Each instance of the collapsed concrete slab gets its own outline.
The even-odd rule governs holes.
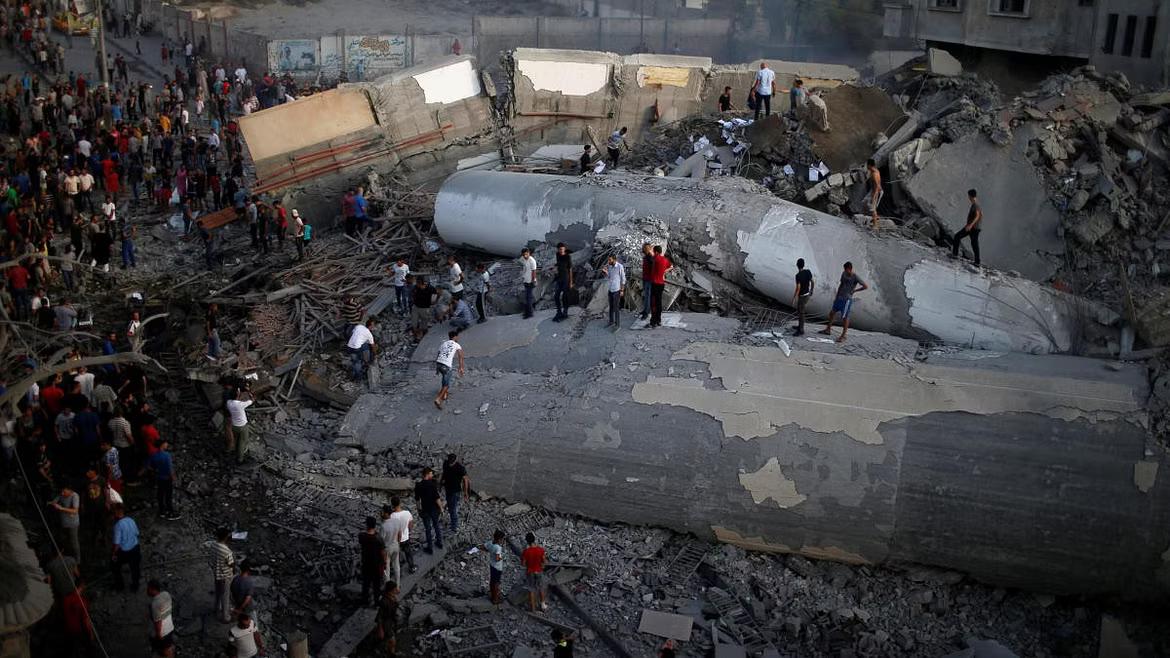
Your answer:
[[[655,217],[670,226],[673,250],[733,281],[787,304],[792,299],[796,259],[803,258],[819,281],[809,306],[811,313],[828,315],[843,262],[850,261],[873,290],[858,295],[852,318],[855,326],[918,339],[939,340],[989,349],[1031,352],[1065,352],[1074,348],[1089,325],[1111,324],[1116,317],[1096,306],[1035,282],[992,271],[969,268],[917,243],[890,235],[874,235],[849,222],[779,199],[744,180],[608,176],[583,178],[499,172],[464,171],[451,176],[441,187],[435,206],[435,225],[448,244],[511,256],[528,244],[565,242],[576,250],[590,245],[599,228],[632,217]]]
[[[735,343],[739,322],[709,315],[677,314],[666,329],[612,332],[575,313],[568,323],[553,323],[550,310],[530,320],[504,315],[466,330],[461,338],[470,370],[455,382],[447,409],[438,412],[430,403],[438,384],[431,362],[444,332],[431,330],[393,395],[372,394],[361,397],[341,427],[341,442],[380,451],[419,440],[460,453],[480,493],[604,520],[664,526],[761,550],[788,552],[854,563],[917,562],[963,571],[989,582],[1053,592],[1120,592],[1148,594],[1168,585],[1156,579],[1170,535],[1170,479],[1156,476],[1139,489],[1134,480],[1136,463],[1166,463],[1165,450],[1154,446],[1148,459],[1143,404],[1147,391],[1144,368],[1077,358],[943,350],[921,355],[915,342],[858,332],[845,347],[813,337],[794,339],[790,351]]]
[[[941,146],[921,171],[904,183],[904,189],[918,206],[954,231],[958,231],[966,220],[968,210],[967,189],[977,189],[984,216],[980,238],[982,262],[996,268],[1016,271],[1033,280],[1044,281],[1051,277],[1059,263],[1055,257],[1064,253],[1064,241],[1059,237],[1060,214],[1050,202],[1045,184],[1027,158],[1028,143],[1042,130],[1034,124],[1026,123],[1018,129],[1012,144],[1007,147],[996,146],[981,134],[971,134],[959,141]]]

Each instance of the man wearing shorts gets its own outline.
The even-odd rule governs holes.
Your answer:
[[[456,339],[460,335],[458,331],[453,330],[449,332],[449,339],[440,345],[436,359],[436,371],[441,377],[441,388],[433,403],[438,409],[442,409],[444,403],[448,397],[455,357],[458,356],[458,372],[461,377],[464,373],[464,360],[463,351]]]
[[[876,229],[878,226],[878,208],[884,195],[880,170],[878,168],[875,160],[871,158],[867,160],[867,176],[865,186],[865,206],[867,211],[871,216],[872,228]]]
[[[835,318],[839,316],[842,322],[843,330],[837,342],[845,342],[849,324],[849,317],[853,301],[853,294],[868,289],[868,285],[853,272],[853,266],[851,262],[846,262],[843,267],[843,271],[826,327],[818,333],[831,336],[831,329]]]
[[[416,341],[422,339],[430,325],[432,306],[437,298],[437,292],[434,287],[428,284],[425,277],[417,276],[415,283],[415,287],[412,294],[411,324],[412,332]]]
[[[536,544],[536,538],[533,532],[527,532],[526,541],[528,545],[521,554],[521,562],[525,565],[526,575],[526,581],[529,594],[530,607],[533,612],[537,612],[537,599],[539,598],[541,610],[547,610],[544,574],[544,569],[546,558],[546,550]]]

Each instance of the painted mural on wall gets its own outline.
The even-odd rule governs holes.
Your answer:
[[[386,71],[406,67],[406,37],[388,34],[388,36],[346,36],[345,41],[345,57],[348,69],[357,81],[365,79],[369,73]]]
[[[286,72],[313,71],[317,69],[319,60],[318,41],[314,39],[286,39],[270,41],[268,45],[269,70],[282,73]]]

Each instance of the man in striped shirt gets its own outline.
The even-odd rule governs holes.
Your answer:
[[[235,559],[232,551],[228,544],[230,537],[230,530],[222,527],[216,530],[216,539],[211,548],[211,563],[215,585],[215,613],[221,622],[231,622],[230,614],[229,585],[234,575]]]

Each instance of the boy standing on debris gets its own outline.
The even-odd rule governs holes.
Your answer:
[[[874,159],[871,158],[867,160],[867,177],[865,186],[866,200],[866,207],[871,215],[872,221],[872,227],[876,230],[878,227],[878,207],[884,194],[882,187],[882,181],[881,174]]]
[[[397,310],[400,315],[405,315],[410,309],[410,302],[409,291],[406,285],[406,279],[410,272],[410,268],[405,259],[400,256],[395,263],[391,265],[389,269],[393,277],[393,284],[395,288],[396,302]]]
[[[537,612],[537,599],[539,598],[540,610],[547,610],[545,581],[544,576],[544,568],[546,560],[546,553],[545,549],[537,545],[534,533],[528,532],[525,538],[528,545],[521,554],[521,562],[525,565],[526,575],[526,580],[529,592],[529,599],[530,607],[533,612]]]
[[[760,62],[760,69],[757,73],[753,87],[753,91],[756,97],[756,106],[754,115],[754,119],[759,120],[761,105],[765,111],[765,117],[770,116],[770,111],[771,99],[775,91],[775,73],[767,66],[766,62]]]
[[[521,281],[524,287],[525,298],[523,318],[527,319],[533,317],[534,313],[534,291],[536,282],[537,262],[532,256],[530,249],[524,248],[521,253],[521,264],[522,268]]]
[[[441,377],[441,388],[433,403],[440,411],[448,397],[455,357],[458,356],[459,372],[460,377],[464,374],[464,357],[462,347],[456,340],[459,334],[459,330],[453,330],[448,333],[449,338],[440,345],[436,359],[436,371]]]
[[[580,173],[585,174],[592,168],[593,160],[592,146],[588,144],[583,146],[583,153],[580,159]]]
[[[492,540],[484,544],[483,548],[487,554],[489,565],[489,584],[490,600],[498,606],[501,602],[501,587],[504,564],[504,554],[503,543],[505,539],[505,533],[498,529],[494,531]]]
[[[731,99],[731,93],[732,87],[728,86],[725,86],[723,93],[718,99],[718,112],[727,112],[733,109],[733,105]]]
[[[806,269],[804,258],[799,258],[796,263],[798,271],[795,277],[795,287],[792,304],[796,308],[798,320],[798,326],[793,335],[799,336],[804,334],[805,315],[807,303],[811,297],[814,286],[814,280],[811,271]]]
[[[840,343],[845,341],[849,325],[849,317],[853,301],[853,294],[868,289],[868,285],[853,272],[853,266],[851,262],[846,262],[843,267],[843,271],[826,327],[818,333],[830,336],[834,320],[838,315],[842,320],[843,332],[836,341]]]
[[[970,204],[966,222],[963,228],[954,234],[952,245],[952,257],[957,258],[963,238],[969,237],[974,258],[974,264],[979,267],[980,261],[979,236],[981,229],[982,211],[977,199],[977,192],[974,188],[967,191]]]
[[[621,150],[628,147],[625,141],[625,136],[628,132],[628,128],[623,126],[619,130],[615,130],[610,136],[607,141],[607,150],[609,166],[616,169],[621,154]]]

